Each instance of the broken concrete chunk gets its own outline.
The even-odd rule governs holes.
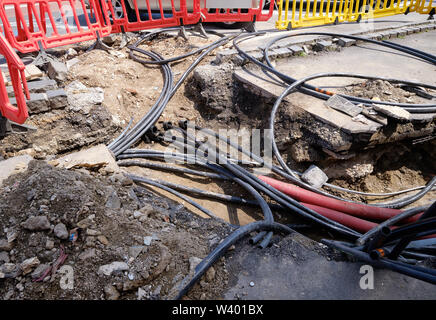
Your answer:
[[[63,223],[58,223],[54,228],[54,233],[57,238],[64,240],[68,239],[69,235],[69,233],[66,227]]]
[[[116,162],[112,154],[109,150],[106,145],[98,145],[88,149],[82,150],[78,152],[67,155],[58,159],[57,158],[58,167],[66,168],[67,169],[84,167],[82,168],[91,168],[95,169],[96,166],[104,166],[106,170],[110,170],[113,172],[119,171],[119,167]]]
[[[153,239],[154,238],[150,236],[146,236],[145,238],[144,236],[144,245],[149,246],[150,246]]]
[[[304,52],[303,48],[297,45],[293,45],[289,47],[289,49],[294,55],[298,55]]]
[[[34,216],[36,217],[31,217],[26,220],[25,222],[21,223],[21,226],[26,229],[32,231],[41,231],[48,230],[50,229],[50,225],[49,221],[46,216]]]
[[[68,105],[68,101],[67,94],[64,89],[59,89],[55,90],[51,90],[46,93],[49,101],[49,105],[50,109],[59,109],[64,108]]]
[[[37,266],[31,274],[31,278],[34,279],[39,279],[45,272],[51,266],[48,264],[41,264]]]
[[[81,61],[77,58],[72,58],[74,59],[67,60],[66,63],[67,69],[70,70],[71,68],[72,67]]]
[[[106,285],[104,288],[104,289],[106,300],[118,300],[120,296],[120,294],[117,290],[113,285]]]
[[[23,274],[25,275],[29,273],[36,267],[41,263],[37,257],[33,257],[23,261],[20,265],[20,267],[22,271]]]
[[[301,177],[302,180],[316,188],[321,188],[328,180],[328,176],[318,167],[314,165],[311,165],[303,174]]]
[[[356,42],[356,40],[352,39],[344,38],[340,38],[339,37],[338,44],[343,47],[348,47],[355,44]]]
[[[191,272],[195,272],[195,268],[197,267],[197,265],[203,260],[197,257],[191,257],[190,259],[189,257],[190,271]]]
[[[327,106],[351,116],[351,117],[355,117],[356,116],[362,112],[362,108],[354,104],[345,98],[341,96],[335,94],[327,100],[327,101],[323,103]]]
[[[0,267],[0,279],[5,278],[15,278],[19,276],[22,272],[21,268],[17,265],[12,263],[6,263],[1,266]]]
[[[59,82],[65,81],[68,71],[67,67],[64,63],[57,60],[50,59],[49,64],[48,62],[48,67],[47,71],[50,78],[55,80]]]
[[[373,108],[378,112],[382,113],[392,118],[394,118],[400,120],[410,120],[411,118],[411,114],[406,110],[400,107],[396,106],[373,104]]]
[[[8,242],[7,239],[0,239],[0,251],[6,251],[8,252],[12,250],[13,248],[13,243]]]
[[[28,155],[21,155],[23,156],[18,156],[10,158],[6,160],[0,161],[0,186],[1,186],[4,180],[8,178],[11,174],[17,173],[17,167],[23,167],[25,171],[26,170],[29,162],[34,158]]]
[[[105,274],[103,275],[109,276],[116,272],[127,271],[129,268],[127,264],[127,263],[120,261],[116,261],[109,264],[100,266],[99,270],[97,271],[101,274]]]
[[[116,210],[121,208],[121,202],[117,194],[116,190],[112,187],[108,187],[109,195],[106,202],[105,206],[108,208]]]
[[[0,265],[2,265],[4,263],[9,263],[10,261],[10,259],[8,253],[4,251],[0,252]]]
[[[104,100],[104,89],[97,87],[93,88],[89,88],[84,85],[79,81],[72,81],[69,85],[65,87],[67,93],[69,106],[70,110],[76,112],[80,112],[84,114],[89,114],[91,108],[95,105],[101,104]]]
[[[326,50],[332,46],[332,41],[328,40],[320,40],[314,45],[313,49],[316,51],[321,51]]]

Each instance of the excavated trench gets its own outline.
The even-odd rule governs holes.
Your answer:
[[[116,273],[115,285],[109,286],[99,277],[93,276],[91,283],[98,288],[94,293],[85,288],[74,295],[63,292],[63,298],[91,298],[112,297],[134,299],[144,290],[144,299],[170,298],[175,284],[192,271],[193,257],[204,256],[229,233],[228,229],[192,216],[189,211],[202,215],[198,210],[183,202],[186,209],[180,206],[180,201],[166,192],[153,188],[134,187],[131,182],[104,170],[80,170],[70,173],[34,162],[28,171],[10,179],[0,194],[0,198],[24,203],[19,208],[1,208],[7,215],[3,226],[18,228],[19,221],[9,219],[16,214],[25,221],[24,211],[39,212],[43,206],[43,214],[52,214],[54,224],[65,223],[69,230],[77,225],[79,217],[62,216],[63,207],[57,208],[55,199],[47,200],[55,194],[71,198],[75,210],[88,217],[89,209],[96,212],[97,222],[91,225],[91,234],[83,233],[81,241],[71,244],[71,262],[85,265],[80,270],[81,277],[96,270],[88,261],[88,253],[101,264],[123,259],[141,246],[143,232],[153,238],[153,246],[140,249],[140,254],[151,253],[147,263],[148,274],[135,273],[140,282],[126,280],[122,272]],[[373,137],[363,134],[352,135],[321,121],[299,107],[299,99],[283,103],[277,115],[275,135],[279,149],[290,167],[303,171],[314,163],[328,175],[330,183],[362,192],[385,193],[424,185],[436,174],[436,139],[430,139],[435,130],[435,120],[410,122],[392,121]],[[101,143],[106,144],[118,135],[131,117],[137,119],[146,112],[143,106],[148,106],[158,95],[162,76],[159,68],[147,68],[129,59],[126,48],[114,54],[102,52],[87,53],[77,47],[79,63],[71,69],[65,85],[79,79],[88,88],[102,87],[105,92],[104,101],[87,110],[74,111],[69,106],[33,114],[28,123],[37,126],[39,131],[25,135],[11,135],[1,141],[0,154],[6,159],[15,155],[29,154],[36,158],[50,161],[60,155]],[[156,125],[160,130],[166,121],[193,120],[202,127],[215,129],[262,129],[267,127],[274,98],[267,97],[234,77],[235,65],[226,63],[214,65],[212,56],[199,66],[175,96]],[[136,167],[131,167],[127,172],[199,188],[209,191],[247,197],[238,184]],[[25,231],[18,234],[22,241],[13,255],[16,262],[40,253],[48,256],[40,261],[47,264],[55,258],[60,241],[49,235],[39,234],[32,239]],[[199,203],[233,224],[244,225],[263,218],[259,209],[206,199],[194,198]],[[229,279],[225,258],[191,291],[190,298],[199,299],[220,297]],[[17,298],[44,297],[44,290],[48,290],[49,297],[56,298],[57,287],[51,284],[31,285],[29,280],[19,280],[31,289],[21,292],[14,289],[15,283],[9,279],[3,292],[5,296]],[[301,225],[305,221],[283,212],[276,212],[275,217],[278,222],[300,224],[300,231],[314,240],[330,236],[328,232],[314,227]],[[121,231],[111,234],[117,227],[107,209],[107,202],[114,189],[121,200],[121,214],[117,218],[131,237],[125,237]],[[179,40],[165,40],[160,43],[148,43],[146,48],[182,53],[192,50]],[[33,199],[29,189],[24,195],[19,189],[21,179],[32,180],[41,197]],[[354,200],[374,202],[387,200],[330,191],[335,194]],[[49,190],[50,195],[43,195],[45,189],[34,180],[44,181],[46,175],[56,183]],[[436,191],[432,191],[413,205],[423,205],[436,198]],[[87,204],[81,202],[71,182],[91,198]],[[367,83],[372,92],[386,91],[385,84]],[[192,60],[187,60],[174,66],[175,74],[180,74]],[[138,147],[165,148],[157,143],[151,145],[140,141]],[[146,214],[140,215],[136,212],[149,203],[153,204]],[[229,254],[235,256],[247,249],[248,243]],[[174,245],[188,239],[188,251]],[[181,266],[168,261],[168,255],[183,262]],[[355,93],[362,89],[351,86],[343,90]],[[108,244],[93,233],[93,229],[107,238]],[[324,250],[323,256],[344,259]],[[311,251],[317,244],[307,239]],[[55,247],[47,248],[47,241],[54,241]],[[391,88],[393,96],[401,93],[396,88]],[[30,248],[25,248],[28,241],[35,244]],[[203,45],[206,41],[201,40],[196,46]],[[142,220],[134,215],[145,216]]]

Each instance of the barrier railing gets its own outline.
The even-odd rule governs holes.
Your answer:
[[[24,72],[25,66],[5,37],[0,32],[0,54],[3,55],[6,60],[8,67],[10,77],[14,91],[16,103],[16,106],[12,105],[9,99],[5,85],[5,81],[0,74],[0,111],[3,117],[20,124],[24,123],[28,116],[28,114],[25,97],[29,98],[30,97]]]
[[[421,0],[416,11],[422,14],[428,14],[432,16],[436,15],[436,1],[434,0],[430,0],[424,1],[426,0]]]
[[[383,17],[417,11],[423,13],[429,13],[431,9],[431,4],[423,6],[426,2],[425,0],[278,0],[278,19],[276,23],[276,28],[281,30],[302,27],[308,27],[350,21],[350,22]]]
[[[98,34],[103,37],[111,33],[111,25],[104,22],[108,21],[108,16],[104,17],[104,15],[107,11],[104,2],[103,6],[96,0],[0,0],[0,16],[2,20],[5,36],[11,45],[21,52],[30,52],[40,50],[40,46],[46,49],[78,42],[96,39]]]
[[[200,0],[194,0],[166,1],[162,0],[105,0],[108,8],[108,12],[112,26],[112,33],[118,33],[123,31],[130,32],[148,29],[178,26],[184,24],[194,24],[200,21]]]
[[[351,0],[347,21],[353,21],[366,20],[368,19],[385,17],[399,14],[403,14],[407,12],[413,12],[417,10],[419,3],[423,0],[370,0],[364,1],[360,0]]]
[[[267,5],[267,10],[263,10],[265,6],[265,0],[226,1],[214,0],[201,0],[201,14],[203,22],[239,22],[262,21],[266,21],[270,19],[273,13],[275,1],[271,0],[268,7]],[[231,1],[236,8],[228,7],[232,5]]]

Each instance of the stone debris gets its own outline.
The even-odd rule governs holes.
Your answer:
[[[312,165],[302,174],[301,179],[316,188],[321,188],[328,180],[328,176],[318,167],[314,165]]]
[[[101,274],[108,276],[112,275],[114,273],[118,272],[125,271],[129,270],[129,265],[128,267],[127,263],[120,261],[115,261],[109,264],[100,266],[99,270],[97,271]]]
[[[36,267],[41,263],[37,257],[33,257],[23,261],[20,265],[23,275],[25,275],[29,273]]]
[[[63,223],[58,223],[54,228],[54,233],[57,238],[64,240],[68,239],[69,235],[69,232],[66,227]]]
[[[50,223],[46,216],[34,216],[36,217],[31,217],[21,224],[21,226],[25,229],[32,231],[42,231],[49,230],[51,227]]]
[[[65,87],[65,91],[67,92],[69,106],[69,110],[76,112],[80,112],[84,114],[89,114],[91,108],[95,105],[101,104],[104,100],[104,90],[98,87],[94,88],[89,88],[87,87],[79,81],[75,80]]]
[[[411,115],[408,111],[403,108],[396,106],[387,105],[373,104],[374,111],[375,110],[389,117],[394,118],[400,120],[409,120],[411,119]]]

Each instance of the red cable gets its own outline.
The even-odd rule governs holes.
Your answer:
[[[259,176],[259,178],[276,189],[290,196],[296,200],[302,202],[320,207],[322,207],[348,214],[365,219],[383,221],[388,219],[402,212],[402,211],[398,209],[384,208],[348,202],[324,196],[288,183],[283,182],[266,176]],[[419,214],[403,221],[408,223],[418,220]]]

